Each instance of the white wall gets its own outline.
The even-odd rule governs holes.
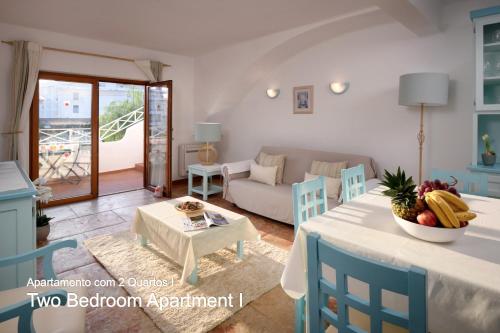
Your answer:
[[[469,10],[494,5],[497,1],[463,1],[445,6],[442,23],[444,32],[419,38],[398,23],[379,24],[369,29],[349,33],[314,46],[278,64],[254,83],[237,103],[225,103],[225,92],[236,82],[244,80],[245,70],[262,61],[263,55],[283,45],[290,36],[284,33],[239,44],[195,59],[196,104],[195,109],[197,119],[221,121],[223,125],[223,142],[219,145],[223,162],[255,157],[261,145],[282,145],[370,155],[376,160],[380,170],[393,169],[400,165],[415,177],[418,172],[418,152],[416,135],[419,117],[417,109],[398,106],[398,80],[400,75],[408,72],[433,71],[449,73],[451,79],[449,106],[430,110],[426,115],[425,167],[428,172],[431,167],[463,169],[471,162],[474,61],[473,29],[469,17]],[[293,86],[314,85],[314,115],[292,115],[292,94]],[[328,83],[334,80],[348,80],[352,85],[346,95],[336,96],[328,90]],[[275,100],[268,99],[265,94],[266,87],[280,87],[281,95]]]
[[[34,41],[46,46],[84,51],[137,59],[152,59],[171,64],[170,68],[164,69],[163,76],[164,80],[173,80],[173,121],[174,135],[173,158],[173,178],[178,179],[177,170],[178,144],[192,141],[194,74],[194,66],[192,57],[182,56],[140,48],[88,39],[57,33],[0,23],[0,40],[27,40]],[[41,70],[129,79],[146,80],[142,72],[131,63],[92,57],[67,54],[45,50],[42,57]],[[10,72],[12,61],[11,47],[0,43],[0,132],[8,131],[10,120],[8,109],[10,98]],[[0,161],[8,158],[8,141],[6,136],[0,136]]]
[[[144,122],[141,121],[126,129],[125,134],[122,139],[116,141],[104,142],[99,142],[99,172],[106,172],[118,170],[134,168],[136,164],[143,163],[144,155]]]

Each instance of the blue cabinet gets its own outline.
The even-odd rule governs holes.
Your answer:
[[[500,6],[493,7],[472,11],[470,15],[474,24],[475,40],[475,69],[476,74],[475,83],[475,109],[473,113],[473,131],[472,162],[469,168],[472,172],[479,172],[488,174],[489,182],[489,195],[500,197],[500,157],[498,157],[500,153]],[[481,156],[485,151],[482,136],[487,133],[491,139],[493,149],[497,152],[497,163],[493,166],[487,166],[483,165]]]
[[[31,251],[35,249],[36,245],[36,218],[35,201],[34,197],[36,191],[32,183],[17,162],[8,161],[6,162],[0,162],[0,257],[7,257]],[[0,268],[0,290],[4,290],[26,285],[26,283],[30,277],[36,278],[36,270],[34,261],[31,261],[12,266]]]

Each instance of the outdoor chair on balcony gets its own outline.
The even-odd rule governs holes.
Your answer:
[[[82,307],[66,307],[68,293],[75,293],[78,298],[87,295],[86,287],[67,287],[60,289],[53,287],[36,287],[27,286],[8,290],[0,291],[0,333],[9,332],[31,333],[58,332],[85,332],[85,317],[86,309]],[[66,240],[64,241],[56,242],[28,253],[0,259],[0,268],[17,264],[43,257],[43,279],[48,280],[57,280],[52,265],[52,258],[55,250],[69,247],[76,248],[78,243],[74,240]],[[60,307],[45,306],[36,301],[32,307],[31,297],[26,293],[38,293],[38,299],[46,301],[50,299],[60,302]]]
[[[77,146],[76,152],[73,153],[74,157],[71,162],[64,162],[64,167],[68,169],[64,179],[73,184],[79,184],[83,177],[90,176],[90,171],[89,171],[91,164],[90,158],[91,154],[91,145],[78,143]]]

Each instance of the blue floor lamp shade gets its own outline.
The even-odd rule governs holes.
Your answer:
[[[399,105],[410,106],[420,106],[420,129],[417,136],[419,144],[419,184],[421,184],[423,171],[422,165],[423,163],[423,144],[425,140],[423,122],[424,106],[432,107],[439,106],[445,106],[448,102],[448,92],[449,78],[448,74],[442,73],[412,73],[401,75],[399,83]]]
[[[200,122],[195,124],[195,140],[198,142],[203,142],[204,144],[198,153],[198,158],[201,164],[206,165],[212,165],[217,159],[218,154],[215,148],[211,143],[217,142],[221,140],[221,123],[216,123]]]

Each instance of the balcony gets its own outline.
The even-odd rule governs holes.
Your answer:
[[[91,184],[91,129],[87,127],[70,127],[66,128],[60,128],[40,129],[39,160],[39,176],[45,178],[48,186],[52,188],[55,199],[73,197],[90,194]],[[143,188],[144,130],[144,111],[142,107],[99,127],[99,195],[115,193]]]

